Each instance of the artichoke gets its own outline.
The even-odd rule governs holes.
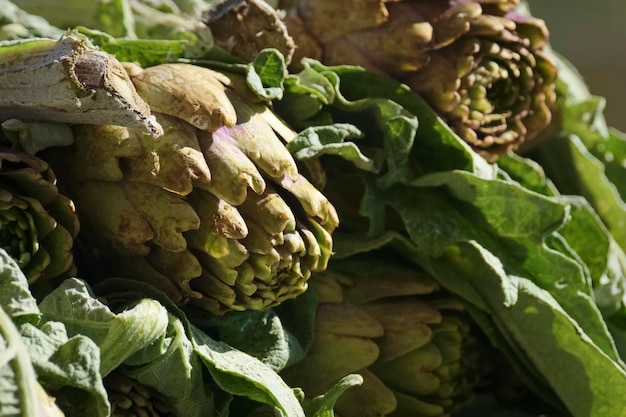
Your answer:
[[[555,88],[557,68],[545,51],[548,40],[548,30],[543,20],[519,13],[515,9],[519,0],[416,1],[354,0],[348,4],[326,0],[302,0],[288,2],[282,6],[288,8],[287,26],[298,47],[294,62],[305,56],[317,59],[328,65],[352,64],[396,78],[420,93],[461,138],[489,160],[494,161],[503,153],[516,150],[524,143],[529,144],[550,124],[556,95]]]
[[[17,263],[28,279],[30,284],[39,288],[44,288],[54,280],[75,274],[75,266],[72,252],[73,240],[80,229],[73,202],[58,190],[56,177],[48,163],[37,157],[24,152],[8,148],[0,148],[0,245]]]
[[[311,272],[325,269],[332,249],[331,234],[338,224],[337,213],[327,199],[301,173],[276,132],[296,135],[248,90],[244,79],[189,64],[163,64],[143,69],[129,65],[128,70],[139,95],[147,102],[165,133],[156,139],[139,130],[110,125],[84,125],[75,127],[75,144],[54,150],[46,157],[64,169],[63,185],[74,199],[85,231],[79,237],[81,258],[90,275],[116,275],[147,281],[164,291],[178,304],[190,303],[217,315],[231,310],[266,309],[305,291]]]
[[[326,271],[314,274],[311,283],[320,295],[313,345],[303,360],[283,371],[283,376],[290,385],[301,387],[308,396],[314,396],[324,392],[341,378],[352,373],[362,374],[364,381],[363,385],[351,388],[339,398],[335,410],[340,417],[396,416],[419,417],[449,416],[470,401],[478,379],[475,369],[475,355],[469,321],[459,301],[443,293],[432,279],[420,271],[401,262],[373,256],[346,260],[333,260]]]

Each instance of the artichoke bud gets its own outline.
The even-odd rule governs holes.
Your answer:
[[[442,291],[432,279],[414,267],[391,261],[386,257],[366,254],[340,260],[334,260],[326,271],[315,273],[310,282],[320,296],[313,345],[303,360],[283,370],[283,377],[292,386],[300,386],[308,396],[316,396],[350,373],[360,373],[364,378],[364,384],[350,389],[336,402],[335,411],[343,417],[360,416],[448,416],[457,411],[471,399],[477,376],[469,318],[465,313],[461,302]],[[342,355],[343,350],[353,349],[351,355]]]
[[[74,202],[58,191],[56,175],[46,161],[24,152],[6,148],[0,148],[0,176],[2,180],[0,187],[0,245],[18,264],[32,286],[38,286],[45,292],[45,286],[55,285],[53,281],[74,275],[76,270],[72,251],[75,238],[79,230],[79,223],[75,211]]]
[[[354,0],[352,7],[361,10],[347,16],[336,8],[345,8],[328,0],[299,0],[288,10],[286,22],[302,56],[313,57],[328,65],[353,64],[400,80],[422,95],[459,136],[488,160],[495,161],[502,154],[530,145],[551,122],[556,98],[555,89],[557,67],[545,53],[549,33],[543,20],[528,16],[523,16],[513,10],[520,1],[475,0],[459,2],[436,0],[426,2]]]
[[[82,126],[75,129],[75,143],[67,147],[51,149],[50,160],[64,170],[63,185],[74,198],[89,232],[80,238],[89,266],[108,273],[155,283],[181,305],[191,303],[217,315],[233,310],[266,309],[305,291],[311,272],[324,269],[332,251],[332,234],[338,223],[337,213],[326,197],[298,172],[298,167],[280,138],[283,133],[292,131],[277,118],[268,116],[270,110],[257,100],[239,92],[244,88],[239,79],[233,82],[224,74],[188,64],[164,64],[144,69],[131,65],[127,67],[140,95],[148,102],[154,115],[163,126],[164,134],[156,139],[132,129],[104,126]]]

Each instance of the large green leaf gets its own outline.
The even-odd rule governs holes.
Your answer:
[[[57,408],[52,399],[48,396],[39,383],[28,351],[18,330],[8,314],[0,306],[0,355],[3,359],[0,368],[0,416],[5,417],[60,417],[64,414]],[[94,416],[100,415],[104,416],[106,414],[94,414]]]
[[[249,311],[232,313],[215,320],[220,340],[248,354],[257,358],[277,372],[302,359],[312,342],[314,332],[317,297],[315,292],[307,291],[295,300],[288,300],[276,308],[265,311]]]
[[[521,348],[533,364],[537,367],[572,415],[577,417],[626,416],[626,404],[616,400],[626,389],[626,372],[622,366],[603,352],[587,335],[577,322],[568,314],[548,291],[542,289],[526,278],[507,272],[501,261],[475,241],[468,241],[449,246],[442,257],[433,260],[432,266],[437,276],[446,276],[450,281],[460,279],[469,280],[474,290],[479,294],[500,331],[507,333]]]
[[[484,180],[463,170],[421,177],[415,184],[421,187],[398,187],[387,195],[387,201],[403,218],[408,235],[421,251],[434,256],[440,256],[444,248],[459,241],[475,240],[501,259],[508,271],[527,277],[540,287],[550,292],[608,356],[616,358],[615,348],[599,311],[591,295],[592,291],[583,266],[576,260],[544,244],[544,236],[562,225],[568,213],[568,206],[559,201],[527,190],[517,184],[498,180]]]
[[[342,223],[334,236],[336,256],[344,257],[386,245],[434,274],[439,283],[464,299],[477,322],[492,342],[505,353],[525,382],[548,402],[565,407],[576,416],[624,415],[624,409],[609,402],[610,395],[621,395],[625,379],[621,359],[597,303],[596,296],[605,310],[619,302],[620,255],[612,241],[621,242],[618,222],[626,213],[621,212],[619,195],[608,180],[601,184],[602,170],[571,137],[568,143],[574,145],[570,164],[558,180],[553,177],[553,171],[530,160],[511,155],[503,158],[501,166],[488,164],[452,132],[431,108],[405,85],[357,67],[326,67],[315,61],[305,59],[303,71],[286,79],[284,106],[276,105],[280,115],[301,128],[312,127],[326,136],[301,135],[290,145],[295,154],[305,158],[318,158],[329,174],[325,190],[337,200]],[[596,169],[591,176],[576,181],[587,182],[584,195],[579,186],[569,189],[560,187],[577,168],[577,163]],[[602,119],[592,107],[584,128],[602,132]],[[360,134],[357,140],[332,129],[338,123],[353,125]],[[377,171],[362,162],[381,152],[386,163]],[[449,251],[454,249],[466,252],[465,269],[457,267]],[[418,122],[413,130],[400,128],[394,123],[398,115]],[[580,94],[558,102],[573,106],[589,99]],[[586,196],[593,206],[584,206],[585,200],[562,197],[562,193]],[[360,227],[355,216],[362,216],[369,221],[369,228]],[[358,211],[341,198],[345,194],[351,196]],[[558,94],[569,94],[567,86],[561,81]],[[363,184],[354,184],[360,195],[348,189],[355,178]],[[564,154],[555,152],[550,155],[555,161]],[[572,386],[583,385],[580,396]],[[346,165],[337,156],[354,163]],[[561,358],[555,357],[560,352],[568,352]]]
[[[232,394],[246,397],[258,402],[274,406],[280,412],[282,417],[304,417],[304,411],[293,391],[274,370],[257,359],[224,343],[216,341],[197,328],[192,326],[192,334],[195,350],[205,364],[214,379],[221,389]]]
[[[53,392],[63,405],[63,412],[68,416],[90,415],[105,417],[111,412],[99,369],[100,365],[99,348],[88,338],[81,335],[68,339],[63,323],[55,322],[44,323],[41,312],[29,290],[27,279],[15,261],[0,247],[0,343],[2,356],[6,358],[0,371],[0,387],[0,405],[10,404],[14,407],[0,407],[0,416],[34,416],[39,414],[59,416],[61,413],[46,395],[39,383],[43,384],[48,392]],[[74,399],[69,402],[67,395]]]
[[[20,329],[21,334],[34,365],[39,379],[44,387],[56,397],[66,416],[75,417],[90,415],[97,417],[104,417],[110,415],[110,406],[107,394],[103,385],[100,369],[100,352],[97,345],[88,337],[81,335],[77,335],[68,338],[62,322],[47,322],[40,329],[30,324],[24,324]]]
[[[35,298],[31,295],[26,277],[19,267],[16,261],[2,248],[0,248],[0,289],[0,306],[11,319],[16,323],[29,322],[34,324],[38,322],[40,317],[40,312]]]
[[[42,322],[54,321],[63,322],[69,336],[84,335],[89,337],[97,343],[101,352],[101,373],[106,375],[122,363],[132,354],[148,346],[164,334],[167,326],[167,310],[156,301],[149,299],[140,300],[136,305],[118,314],[113,313],[106,305],[97,300],[86,283],[77,279],[67,279],[41,302],[39,306],[42,313]]]

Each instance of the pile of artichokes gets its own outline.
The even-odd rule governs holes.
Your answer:
[[[302,411],[297,417],[446,417],[460,414],[478,397],[500,400],[488,373],[511,381],[512,398],[523,394],[541,409],[575,414],[569,391],[548,378],[517,325],[527,319],[536,335],[546,330],[536,321],[540,310],[564,333],[579,332],[584,349],[598,353],[598,364],[621,376],[621,358],[594,296],[616,297],[626,258],[607,230],[607,253],[589,255],[570,242],[578,227],[602,235],[602,219],[588,220],[582,202],[559,193],[540,168],[519,157],[561,131],[561,104],[569,98],[559,88],[557,56],[550,51],[546,23],[528,14],[520,0],[288,0],[274,1],[132,0],[98,4],[98,11],[118,9],[121,22],[90,15],[84,27],[44,5],[23,1],[25,7],[77,28],[67,33],[14,7],[6,9],[22,21],[0,27],[0,37],[33,38],[41,75],[51,66],[64,79],[45,80],[44,86],[56,85],[72,99],[55,100],[55,91],[40,94],[46,99],[27,107],[6,96],[0,105],[0,248],[27,278],[35,306],[14,320],[16,328],[62,311],[75,318],[71,299],[83,300],[90,320],[94,352],[110,333],[95,322],[128,313],[147,299],[167,318],[145,345],[108,368],[94,359],[105,410],[113,416],[181,416],[184,410],[211,410],[218,416],[232,405],[237,416],[286,415],[285,409]],[[71,343],[79,326],[49,319],[38,330],[53,340]],[[585,278],[557,281],[541,269],[556,259]],[[0,54],[0,74],[23,77],[22,55]],[[249,335],[232,333],[255,326],[269,334],[251,349]],[[23,296],[16,274],[0,271],[1,281]],[[63,398],[65,385],[41,382],[48,394]],[[162,380],[169,367],[182,362],[175,381]],[[63,290],[64,311],[45,296]],[[481,277],[490,278],[492,294],[476,290]],[[102,120],[96,117],[105,100],[115,104]],[[94,5],[76,0],[77,19]],[[62,52],[48,53],[55,36],[61,36]],[[5,298],[0,295],[0,336],[2,332]],[[520,314],[517,295],[530,305]],[[494,371],[495,352],[504,369]],[[133,332],[146,323],[135,317]],[[585,323],[574,311],[590,313]],[[77,407],[58,404],[71,415]]]

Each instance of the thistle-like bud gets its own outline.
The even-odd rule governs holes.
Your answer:
[[[477,380],[475,369],[475,355],[469,322],[461,302],[444,293],[430,277],[411,266],[367,255],[332,262],[327,271],[314,274],[312,284],[320,296],[314,342],[304,360],[284,370],[283,375],[288,383],[301,387],[307,395],[312,397],[324,392],[341,378],[352,373],[360,373],[364,379],[363,385],[351,388],[340,397],[334,410],[343,417],[405,416],[436,417],[450,416],[470,400]]]
[[[86,232],[81,238],[83,253],[95,271],[104,267],[112,274],[148,281],[165,291],[179,304],[190,302],[215,314],[221,314],[231,310],[266,309],[305,291],[311,272],[325,269],[332,247],[331,234],[338,222],[335,210],[326,198],[299,173],[297,165],[276,132],[289,127],[271,125],[263,115],[270,111],[264,104],[237,93],[229,76],[202,67],[186,64],[165,64],[145,69],[128,67],[139,94],[148,104],[164,130],[162,137],[154,138],[137,130],[108,125],[75,127],[75,144],[56,151],[55,160],[66,167],[63,184],[75,199]]]

